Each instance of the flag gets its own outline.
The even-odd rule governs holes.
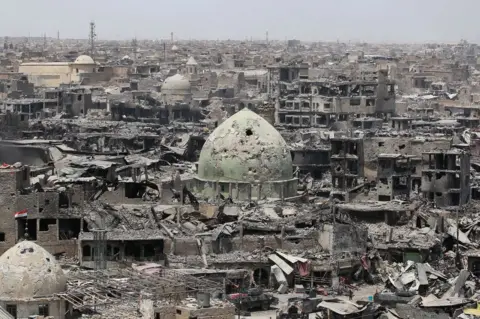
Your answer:
[[[15,213],[15,218],[20,218],[27,217],[27,209],[25,209],[20,211],[19,211]]]

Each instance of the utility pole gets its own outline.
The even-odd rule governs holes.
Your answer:
[[[91,56],[93,60],[95,60],[94,56],[95,50],[95,45],[96,35],[97,37],[95,30],[95,22],[93,21],[91,22],[90,23],[89,41],[90,49],[90,56]]]
[[[456,236],[456,265],[458,269],[462,269],[463,267],[461,257],[459,251],[459,217],[460,210],[464,211],[463,210],[463,206],[464,202],[463,200],[464,192],[463,182],[460,188],[460,196],[459,194],[460,199],[456,211],[456,229],[457,227]],[[462,167],[462,163],[465,156],[465,151],[462,151],[460,157],[461,155],[460,162],[460,167]]]

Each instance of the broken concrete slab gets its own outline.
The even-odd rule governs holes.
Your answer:
[[[426,267],[421,263],[417,263],[416,266],[417,270],[418,278],[420,285],[428,285],[428,278],[426,272]]]

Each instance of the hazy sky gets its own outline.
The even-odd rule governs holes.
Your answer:
[[[170,37],[170,32],[174,32],[176,39],[243,39],[247,38],[264,39],[266,29],[271,39],[285,40],[285,37],[311,41],[330,40],[380,42],[457,42],[462,38],[472,42],[480,42],[480,0],[298,0],[294,1],[284,0],[140,0],[15,0],[3,1],[0,17],[0,34],[10,36],[41,36],[45,32],[50,37],[56,37],[58,30],[61,37],[76,38],[87,38],[90,20],[96,21],[98,39],[130,39],[134,37],[141,39],[162,39]]]

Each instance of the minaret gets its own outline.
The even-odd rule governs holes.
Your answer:
[[[134,61],[138,60],[137,59],[137,52],[138,44],[136,36],[132,41],[132,45]]]
[[[187,72],[190,76],[195,75],[198,73],[198,64],[192,55],[188,60],[186,64],[187,70]]]

